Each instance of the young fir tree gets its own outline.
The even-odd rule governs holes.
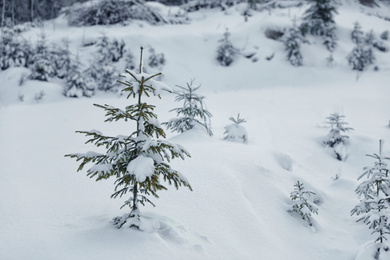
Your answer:
[[[375,40],[375,38],[372,31],[371,32],[367,34],[364,38],[360,39],[356,38],[356,40],[354,40],[356,45],[352,51],[347,57],[348,61],[351,66],[353,70],[362,71],[363,71],[370,65],[374,63],[375,59],[374,53],[373,51],[373,47]]]
[[[246,130],[241,124],[246,122],[246,120],[242,118],[240,118],[240,114],[238,114],[236,119],[232,117],[228,118],[234,123],[227,126],[225,126],[224,139],[227,140],[232,141],[236,141],[246,143],[248,139],[248,135]]]
[[[56,76],[56,69],[53,63],[53,59],[51,53],[52,53],[47,45],[46,41],[46,37],[43,32],[39,37],[32,59],[31,72],[30,78],[36,80],[44,81],[48,81],[52,77]]]
[[[342,120],[346,117],[345,116],[340,114],[336,112],[337,113],[332,113],[329,117],[325,118],[329,121],[326,123],[330,125],[331,129],[324,141],[324,145],[325,144],[333,149],[338,160],[344,160],[346,157],[345,146],[347,143],[348,138],[349,140],[349,136],[341,134],[352,130],[354,129],[350,127],[347,127],[348,123],[347,123]]]
[[[221,43],[217,50],[217,59],[219,63],[223,66],[229,66],[234,60],[238,52],[238,51],[232,44],[229,38],[230,34],[228,30],[225,31],[223,39],[220,40]]]
[[[176,111],[178,118],[174,118],[169,120],[168,122],[164,122],[168,129],[170,129],[174,132],[182,133],[189,130],[193,128],[197,125],[204,127],[210,136],[213,134],[211,130],[210,123],[210,118],[212,115],[206,108],[203,102],[204,96],[199,95],[195,93],[200,87],[200,85],[196,87],[193,86],[194,79],[190,81],[192,82],[187,83],[187,88],[179,86],[175,86],[179,89],[173,92],[177,95],[176,96],[175,101],[179,102],[184,101],[183,107],[173,109],[170,111]]]
[[[165,183],[174,184],[177,189],[182,185],[192,190],[187,180],[177,171],[171,168],[169,164],[170,160],[177,157],[182,159],[189,154],[182,146],[157,138],[166,136],[161,127],[154,112],[155,106],[147,103],[143,100],[152,95],[160,97],[161,91],[166,90],[170,91],[169,87],[164,84],[153,79],[160,74],[148,75],[142,71],[142,47],[139,74],[131,70],[126,70],[126,74],[122,74],[123,80],[119,82],[124,86],[123,92],[128,93],[128,98],[132,98],[134,103],[127,106],[124,110],[108,105],[94,105],[105,110],[108,122],[121,120],[134,122],[137,128],[128,136],[107,136],[98,131],[78,131],[91,138],[86,142],[106,149],[105,153],[88,152],[84,154],[70,154],[66,156],[82,161],[77,171],[81,171],[88,162],[95,164],[87,172],[88,176],[97,180],[107,179],[111,177],[115,177],[115,191],[111,197],[121,197],[129,193],[129,197],[122,207],[127,206],[131,209],[129,213],[114,219],[114,225],[118,228],[125,226],[141,229],[142,215],[139,209],[139,204],[149,203],[155,206],[147,196],[151,195],[158,198],[157,191],[166,190]]]
[[[376,234],[375,242],[380,244],[375,259],[379,259],[379,256],[381,249],[388,251],[390,247],[384,243],[389,239],[387,238],[390,233],[390,201],[389,197],[390,193],[390,169],[386,161],[390,160],[388,157],[384,157],[382,152],[383,144],[383,140],[379,140],[379,154],[368,154],[366,155],[376,160],[373,166],[368,166],[363,168],[364,170],[362,175],[357,179],[359,180],[365,176],[368,178],[357,187],[356,192],[360,199],[360,203],[351,211],[351,215],[355,214],[360,217],[357,221],[363,221],[373,233],[371,234]]]
[[[292,29],[291,27],[290,29],[286,39],[284,42],[285,46],[285,50],[287,51],[287,58],[290,63],[294,66],[302,66],[303,62],[303,58],[301,52],[300,47],[302,40],[302,39],[301,35],[294,22]]]
[[[301,26],[301,30],[303,34],[309,33],[316,36],[322,36],[324,39],[324,43],[330,52],[332,51],[336,45],[336,39],[337,41],[336,32],[336,24],[334,19],[334,15],[337,14],[336,4],[334,0],[307,0],[312,4],[306,11],[303,18],[304,21]]]
[[[303,188],[303,184],[298,181],[297,182],[294,186],[294,190],[290,195],[291,200],[295,202],[295,203],[290,210],[287,211],[290,213],[295,213],[297,214],[312,227],[312,223],[311,218],[312,214],[318,214],[318,209],[314,204],[309,201],[309,197],[313,195],[317,195],[314,192],[310,191],[306,191],[304,187]]]

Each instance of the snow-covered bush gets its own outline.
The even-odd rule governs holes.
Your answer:
[[[127,51],[126,49],[125,60],[125,68],[128,69],[133,70],[135,69],[135,65],[134,56],[130,49],[128,49]]]
[[[0,33],[1,37],[0,38],[0,69],[5,70],[11,67],[18,66],[22,66],[27,67],[30,61],[32,54],[32,46],[26,41],[21,38],[18,32],[15,32],[14,28],[7,27],[3,27]]]
[[[130,207],[130,212],[114,219],[114,225],[118,228],[124,227],[135,228],[142,230],[143,217],[139,209],[140,204],[150,203],[155,206],[148,197],[151,195],[157,198],[159,190],[166,190],[165,183],[174,184],[176,188],[183,186],[192,189],[186,178],[168,164],[170,160],[177,157],[182,159],[190,154],[181,146],[158,138],[166,135],[161,127],[154,111],[155,106],[147,103],[143,100],[150,96],[160,96],[161,91],[170,90],[168,86],[153,79],[160,74],[148,75],[140,69],[139,73],[126,69],[126,74],[122,74],[123,79],[121,83],[124,87],[123,91],[128,93],[128,98],[134,102],[123,110],[109,105],[95,105],[103,109],[106,113],[108,122],[120,120],[135,122],[136,128],[130,135],[107,136],[98,131],[78,131],[90,138],[87,143],[91,143],[99,147],[105,147],[106,151],[102,153],[90,152],[83,154],[78,153],[65,155],[81,162],[78,171],[82,170],[87,163],[93,163],[92,167],[87,170],[87,175],[98,180],[107,179],[111,177],[115,177],[115,191],[111,197],[121,197],[125,195],[129,196],[122,207],[126,206]],[[142,47],[141,49],[141,64],[142,62]],[[166,181],[163,186],[162,180]]]
[[[239,113],[236,118],[230,117],[229,119],[234,123],[229,125],[225,126],[224,136],[224,140],[235,141],[246,143],[248,139],[248,135],[246,129],[241,125],[239,125],[246,122],[246,120],[241,118]]]
[[[367,166],[363,168],[364,171],[358,179],[359,180],[365,176],[368,178],[357,187],[356,192],[360,199],[360,203],[351,211],[351,215],[355,214],[361,217],[356,221],[363,221],[376,236],[375,243],[379,243],[378,251],[377,251],[375,259],[379,259],[380,251],[383,250],[387,251],[390,249],[389,245],[384,242],[388,240],[388,236],[390,233],[390,202],[389,198],[390,190],[390,169],[386,161],[390,161],[390,158],[384,156],[382,152],[383,144],[383,140],[380,140],[379,154],[368,154],[367,156],[374,158],[377,161],[371,166]]]
[[[123,40],[119,41],[117,39],[113,38],[114,39],[109,39],[104,33],[98,40],[96,43],[98,55],[98,61],[106,63],[111,62],[116,62],[120,60],[123,57],[124,53],[125,42]]]
[[[69,50],[69,43],[67,40],[63,41],[63,46],[55,46],[51,51],[51,56],[53,65],[54,64],[55,68],[56,76],[61,79],[66,77],[68,75],[70,68],[71,58],[71,54]]]
[[[94,95],[94,87],[92,83],[92,79],[87,77],[84,73],[80,62],[78,58],[74,59],[76,60],[71,60],[69,65],[69,69],[66,75],[66,86],[64,90],[64,95],[67,97],[80,97],[84,96],[86,97],[90,97]]]
[[[294,186],[294,191],[291,192],[290,197],[294,204],[291,209],[288,210],[289,213],[293,213],[298,215],[306,222],[311,226],[312,226],[312,219],[311,221],[312,214],[318,214],[318,208],[310,201],[309,197],[313,196],[311,195],[316,195],[314,192],[310,191],[306,191],[304,187],[303,188],[303,184],[298,181],[297,182]]]
[[[346,152],[345,147],[348,143],[349,136],[342,134],[346,132],[353,130],[351,127],[347,127],[348,123],[347,123],[342,120],[346,117],[338,113],[332,113],[329,117],[325,118],[329,121],[326,123],[330,125],[331,129],[323,142],[326,146],[332,147],[338,160],[345,160],[347,156]]]
[[[105,25],[112,24],[123,23],[128,20],[144,20],[152,24],[161,24],[166,22],[163,17],[152,9],[147,6],[143,0],[103,0],[101,1],[88,1],[87,3],[74,5],[67,11],[68,21],[71,26]]]
[[[160,69],[165,65],[166,61],[165,57],[163,53],[156,53],[154,49],[155,48],[150,47],[149,49],[148,66],[151,68],[158,68]]]
[[[300,32],[296,27],[294,22],[294,26],[290,29],[284,42],[285,48],[287,52],[287,58],[290,63],[294,66],[302,66],[303,62],[303,59],[300,48],[302,41],[303,43],[302,37]]]
[[[31,71],[30,79],[43,81],[47,81],[53,77],[57,74],[56,69],[54,62],[54,58],[52,57],[52,53],[48,46],[47,47],[46,36],[43,34],[41,34],[38,41],[33,54],[30,67]]]
[[[217,50],[217,59],[219,63],[223,66],[229,66],[235,59],[236,55],[239,51],[234,47],[230,41],[229,36],[230,38],[230,34],[228,30],[225,31],[223,39],[219,40],[220,44]]]
[[[193,128],[198,125],[205,128],[207,132],[210,136],[213,134],[211,130],[210,123],[210,118],[213,115],[207,110],[203,101],[205,97],[195,93],[200,87],[200,85],[196,87],[193,86],[194,81],[192,79],[189,84],[187,82],[187,87],[175,86],[179,89],[173,92],[176,94],[175,102],[179,102],[184,101],[183,107],[177,108],[170,110],[176,112],[178,117],[171,119],[167,122],[162,123],[174,132],[182,133],[187,131]]]
[[[119,59],[123,57],[125,45],[123,41],[120,42],[115,39],[111,41],[106,35],[102,35],[99,39],[96,44],[97,48],[97,54],[89,69],[87,75],[90,75],[94,80],[96,84],[97,89],[104,91],[115,91],[117,86],[118,86],[117,82],[119,73],[113,63],[119,61]]]
[[[336,24],[334,18],[334,14],[337,14],[336,4],[334,0],[308,0],[312,5],[305,11],[303,19],[304,20],[301,26],[301,30],[304,35],[308,33],[318,36],[322,36],[324,39],[324,43],[329,51],[332,51],[336,45],[337,36],[336,35]]]
[[[192,1],[188,1],[185,5],[184,3],[183,8],[188,12],[192,12],[197,11],[201,9],[206,9],[219,8],[223,11],[232,6],[240,2],[247,2],[247,0],[196,0]]]

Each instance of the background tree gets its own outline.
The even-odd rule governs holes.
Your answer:
[[[336,45],[336,38],[337,40],[336,31],[336,24],[334,19],[334,15],[337,14],[336,4],[334,0],[308,0],[311,5],[305,12],[303,18],[303,22],[301,26],[301,30],[304,35],[308,33],[312,35],[318,36],[322,36],[324,39],[324,43],[329,51],[332,51]]]
[[[136,129],[128,136],[119,135],[115,137],[107,136],[98,131],[78,131],[91,138],[87,142],[106,149],[105,153],[89,152],[85,154],[70,154],[66,156],[82,161],[77,171],[82,170],[87,163],[91,162],[95,165],[87,171],[87,175],[98,180],[107,179],[111,177],[115,177],[115,191],[111,197],[116,198],[130,193],[130,198],[125,201],[122,207],[128,206],[131,212],[114,219],[114,224],[118,229],[124,226],[141,229],[142,215],[139,209],[139,204],[149,203],[154,205],[147,196],[152,195],[158,198],[157,191],[166,189],[161,180],[173,185],[177,188],[182,185],[191,189],[190,185],[183,175],[169,166],[169,160],[178,157],[183,159],[190,154],[182,147],[164,140],[152,138],[166,137],[157,119],[157,115],[153,112],[155,107],[143,101],[143,99],[152,95],[160,97],[161,90],[170,90],[168,86],[153,79],[161,73],[150,75],[142,72],[142,47],[139,73],[126,69],[126,74],[122,74],[123,80],[119,82],[126,87],[122,90],[128,94],[128,98],[132,98],[135,102],[123,110],[109,105],[94,105],[105,110],[108,122],[123,120],[136,122]]]
[[[294,66],[302,66],[303,62],[303,59],[300,48],[301,44],[303,41],[303,39],[300,32],[297,28],[294,21],[293,27],[290,28],[285,41],[284,40],[285,49],[287,52],[287,58],[290,63]]]
[[[213,134],[211,130],[210,123],[210,118],[213,115],[207,110],[203,101],[205,97],[195,93],[200,87],[200,85],[196,87],[193,86],[194,79],[189,82],[191,83],[187,83],[187,87],[175,86],[179,89],[173,92],[177,95],[176,96],[175,101],[179,102],[184,101],[183,107],[173,109],[170,111],[176,111],[178,118],[174,118],[169,120],[168,122],[164,122],[168,129],[170,129],[174,132],[182,133],[191,129],[198,125],[204,127],[210,136]]]

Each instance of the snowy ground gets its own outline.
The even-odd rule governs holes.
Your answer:
[[[104,113],[91,104],[96,103],[123,107],[133,101],[114,95],[99,94],[93,98],[67,99],[61,96],[61,86],[56,83],[27,82],[19,88],[18,81],[24,69],[11,69],[0,74],[0,259],[156,259],[263,259],[338,260],[355,259],[368,241],[374,238],[364,224],[356,223],[349,213],[358,202],[355,190],[363,166],[371,165],[373,161],[364,154],[378,152],[378,139],[386,139],[384,153],[390,154],[390,101],[390,53],[377,53],[377,60],[380,71],[366,70],[356,82],[356,73],[349,69],[345,57],[353,47],[347,35],[359,19],[364,30],[374,29],[377,35],[389,27],[389,22],[363,14],[356,6],[343,6],[338,17],[340,43],[334,55],[337,65],[328,69],[325,59],[329,55],[321,43],[304,46],[304,67],[294,68],[285,61],[283,45],[265,38],[264,29],[270,26],[284,27],[290,25],[294,14],[299,15],[304,9],[279,10],[272,13],[258,13],[247,22],[233,9],[227,14],[210,11],[193,14],[191,25],[174,25],[154,27],[141,23],[134,23],[125,28],[121,26],[82,28],[67,28],[61,19],[56,20],[55,30],[47,28],[51,40],[58,41],[67,35],[72,39],[73,48],[79,48],[81,38],[98,37],[101,30],[120,38],[124,38],[135,50],[141,45],[151,45],[159,52],[164,52],[168,63],[163,69],[163,81],[171,85],[183,85],[192,78],[203,85],[199,92],[205,95],[208,109],[213,115],[212,122],[213,138],[200,131],[191,131],[181,135],[167,134],[172,141],[182,144],[191,154],[193,158],[173,161],[173,166],[185,175],[193,188],[193,192],[183,189],[176,191],[173,187],[160,193],[160,199],[153,199],[157,207],[145,207],[141,211],[151,219],[148,232],[115,229],[110,223],[112,218],[126,212],[120,209],[124,199],[110,200],[114,180],[95,182],[86,177],[84,173],[76,173],[77,163],[63,156],[68,153],[89,151],[92,147],[83,144],[87,139],[73,131],[97,129],[110,135],[127,134],[134,130],[126,123],[104,123]],[[350,134],[349,156],[345,162],[337,161],[329,150],[323,147],[322,140],[330,130],[325,127],[325,117],[334,112],[343,112],[349,125],[355,129]],[[314,227],[310,227],[287,212],[291,204],[289,196],[297,180],[303,182],[305,187],[317,194],[319,214],[313,216]],[[218,42],[227,26],[232,34],[232,41],[244,51],[256,51],[260,61],[255,63],[241,56],[230,68],[220,67],[214,59]],[[233,143],[222,140],[224,128],[237,113],[247,120],[245,126],[249,135],[248,144]],[[175,116],[168,111],[177,106],[173,96],[166,95],[160,100],[153,100],[161,123]],[[34,96],[44,90],[45,96],[38,102]],[[270,62],[263,59],[273,53],[276,57]],[[32,38],[37,30],[28,31]],[[358,260],[369,259],[366,254]]]

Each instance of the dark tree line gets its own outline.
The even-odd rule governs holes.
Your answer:
[[[84,2],[87,0],[1,0],[0,6],[1,14],[0,19],[0,23],[2,27],[6,25],[13,25],[25,22],[29,22],[37,20],[46,20],[51,19],[57,17],[62,8],[71,5],[76,2]]]

